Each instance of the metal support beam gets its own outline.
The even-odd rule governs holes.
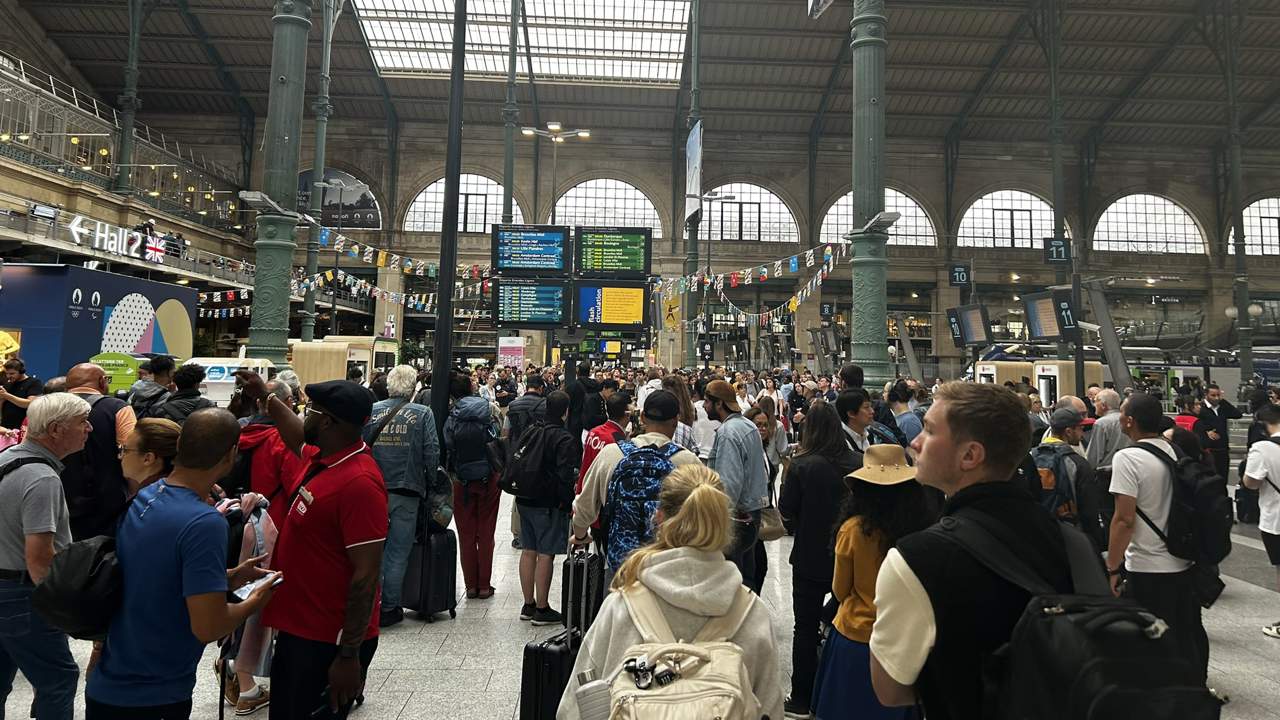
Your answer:
[[[511,0],[509,42],[508,71],[506,85],[506,94],[501,116],[504,123],[504,169],[502,223],[507,224],[513,223],[513,196],[515,177],[515,137],[519,115],[519,110],[516,97],[517,53],[521,0]]]
[[[467,0],[455,0],[454,7],[453,40],[445,176],[445,191],[442,223],[437,298],[437,311],[432,362],[432,385],[435,390],[431,395],[433,416],[442,419],[448,416],[450,395],[448,391],[450,370],[453,365],[453,294],[456,272],[458,241],[458,222],[462,145],[462,120],[464,100],[467,11]],[[437,432],[443,447],[444,420],[437,423]]]
[[[1276,110],[1280,108],[1280,86],[1277,86],[1276,90],[1265,99],[1258,108],[1257,108],[1241,121],[1241,131],[1245,132],[1252,128],[1256,122]],[[1237,80],[1244,80],[1243,76],[1237,73]]]
[[[134,162],[134,132],[136,113],[141,107],[141,102],[137,95],[139,72],[139,53],[141,33],[147,12],[145,0],[128,0],[129,31],[127,46],[127,57],[124,73],[124,90],[118,101],[120,108],[120,133],[117,157],[113,159],[117,166],[113,186],[116,191],[127,192],[131,189],[130,179]]]
[[[958,221],[955,200],[955,189],[958,170],[959,152],[959,138],[957,133],[949,131],[944,139],[944,215],[943,224],[945,256],[948,261],[952,259],[956,245],[956,230]]]
[[[685,158],[683,127],[684,91],[687,86],[692,54],[692,38],[693,26],[691,22],[686,29],[685,51],[674,108],[672,128],[672,173],[671,252],[676,255],[680,254],[683,234],[683,214],[685,199],[686,173],[683,162]]]
[[[887,21],[884,0],[855,0],[850,39],[850,59],[853,70],[852,126],[852,163],[854,228],[867,228],[884,208],[886,144],[886,92]],[[887,229],[874,228],[867,230],[856,230],[848,236],[852,242],[852,284],[851,361],[863,367],[867,387],[878,387],[894,377],[887,354]]]
[[[258,213],[255,245],[257,268],[255,276],[248,350],[252,357],[266,358],[280,366],[285,364],[289,327],[289,282],[295,245],[296,214],[288,210],[296,205],[299,153],[305,94],[307,50],[312,13],[312,0],[277,0],[272,21],[274,38],[268,116],[263,146],[265,169],[262,188],[274,204],[285,210],[263,209]]]
[[[323,226],[323,202],[327,189],[326,164],[327,123],[333,112],[329,95],[330,81],[331,45],[335,28],[344,0],[320,0],[323,6],[322,19],[321,63],[318,80],[318,94],[312,106],[316,123],[312,170],[312,185],[310,197],[310,214]],[[316,320],[316,287],[310,287],[305,291],[303,308],[300,319],[300,338],[302,342],[311,342],[314,338],[314,331]],[[313,277],[318,273],[319,228],[314,225],[307,228],[306,276]],[[340,214],[344,195],[341,189],[338,194],[339,210]]]
[[[537,90],[536,78],[533,67],[527,10],[525,3],[520,0],[520,19],[524,41],[525,56],[530,96],[534,112],[534,125],[541,128],[543,124]],[[540,167],[541,151],[541,136],[535,136],[533,154],[533,212],[535,216],[532,220],[526,219],[533,224],[540,221],[538,216],[539,210]]]
[[[191,34],[198,40],[206,56],[213,67],[225,92],[233,98],[239,114],[239,131],[242,154],[242,182],[245,188],[249,186],[255,136],[256,120],[254,110],[247,100],[238,82],[233,75],[199,19],[192,11],[187,0],[175,0],[177,9]],[[311,6],[313,0],[300,0]],[[275,77],[273,56],[272,77]]]
[[[1031,25],[1031,14],[1027,13],[1019,17],[1007,36],[1004,43],[993,57],[978,84],[953,122],[951,130],[958,136],[979,104],[992,86],[996,77],[1013,51],[1022,41],[1022,36]]]
[[[819,235],[820,221],[817,217],[817,165],[818,147],[824,127],[826,115],[829,109],[831,100],[837,89],[839,76],[847,63],[851,51],[848,43],[841,43],[840,49],[834,62],[825,88],[820,100],[809,132],[808,149],[808,203],[809,231],[807,240],[809,248],[816,247]]]
[[[1066,177],[1063,158],[1066,132],[1063,111],[1063,102],[1060,90],[1063,35],[1063,12],[1061,0],[1035,0],[1032,28],[1044,54],[1048,68],[1050,117],[1049,121],[1052,191],[1053,236],[1056,241],[1065,240]],[[1077,343],[1077,394],[1083,397],[1083,353]],[[1055,269],[1055,283],[1060,285],[1066,282],[1066,268],[1059,264]],[[1069,358],[1066,340],[1058,342],[1058,354],[1061,361]]]

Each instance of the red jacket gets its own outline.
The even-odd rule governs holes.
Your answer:
[[[1194,432],[1194,428],[1197,422],[1199,422],[1199,416],[1180,414],[1174,417],[1174,421],[1177,426],[1189,432]]]
[[[578,480],[575,489],[575,494],[581,494],[585,476],[591,465],[601,450],[608,445],[616,443],[626,437],[624,431],[616,422],[609,420],[591,430],[588,435],[584,444],[583,456]]]
[[[241,432],[239,448],[240,453],[253,452],[250,466],[251,480],[250,490],[267,498],[270,503],[268,514],[277,526],[282,528],[289,498],[306,468],[306,462],[286,447],[273,424],[255,424],[244,427]]]

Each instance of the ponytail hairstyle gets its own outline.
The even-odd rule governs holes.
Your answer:
[[[729,501],[719,476],[716,472],[700,464],[678,466],[664,479],[658,500],[658,508],[662,515],[662,522],[657,525],[654,539],[651,543],[632,552],[617,571],[610,589],[621,590],[638,581],[643,567],[652,555],[670,549],[687,547],[706,552],[722,553],[733,540]]]

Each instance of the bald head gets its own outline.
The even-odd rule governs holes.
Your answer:
[[[106,378],[106,374],[103,368],[95,364],[86,362],[75,365],[66,374],[67,387],[73,389],[83,387],[101,388]]]
[[[1053,407],[1054,410],[1067,408],[1072,409],[1079,413],[1083,416],[1087,415],[1087,407],[1084,401],[1076,396],[1069,395],[1059,396]]]
[[[198,471],[210,471],[234,458],[234,449],[238,442],[241,428],[234,415],[223,408],[205,408],[193,412],[185,422],[178,440],[177,454],[174,460],[175,467]]]

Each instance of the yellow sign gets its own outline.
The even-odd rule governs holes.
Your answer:
[[[607,325],[639,325],[643,323],[645,293],[643,288],[630,288],[606,287],[601,289],[600,322]]]
[[[680,297],[677,295],[664,299],[663,303],[664,313],[664,326],[666,330],[671,331],[679,330],[681,310],[681,304]]]

